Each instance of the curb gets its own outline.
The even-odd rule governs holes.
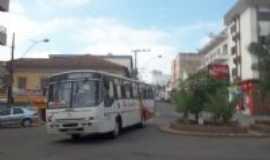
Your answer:
[[[255,131],[249,131],[249,133],[245,134],[234,134],[236,133],[229,134],[215,133],[211,133],[193,132],[177,130],[173,129],[167,125],[168,126],[159,126],[159,130],[162,132],[177,135],[187,136],[198,137],[210,137],[208,138],[222,137],[227,138],[225,137],[232,138],[270,138],[270,136],[269,134],[265,134],[259,133]]]

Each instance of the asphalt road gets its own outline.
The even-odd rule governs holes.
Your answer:
[[[158,125],[167,123],[170,120],[174,119],[178,115],[173,112],[172,108],[165,104],[159,104],[156,110],[160,113],[159,116],[144,129],[130,129],[127,131],[117,139],[113,140],[100,136],[90,137],[86,137],[79,141],[72,141],[68,138],[70,137],[60,136],[53,137],[46,134],[44,127],[23,129],[0,129],[0,160],[178,160],[182,159],[199,160],[227,160],[231,159],[242,160],[270,160],[270,139],[248,139],[242,138],[238,139],[234,138],[211,138],[189,137],[168,134],[160,132],[157,127]]]

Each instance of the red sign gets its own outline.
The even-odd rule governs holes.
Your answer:
[[[209,74],[215,78],[216,79],[221,80],[225,80],[229,78],[229,69],[228,65],[214,64],[215,65],[210,65],[209,68]]]

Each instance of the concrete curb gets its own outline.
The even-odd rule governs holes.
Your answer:
[[[196,132],[192,132],[177,130],[173,129],[168,125],[166,126],[159,126],[160,131],[166,133],[170,133],[170,134],[186,136],[201,137],[208,137],[212,138],[221,137],[227,138],[225,137],[232,138],[270,138],[270,135],[267,134],[263,134],[255,131],[250,131],[249,133],[245,134],[233,134],[235,133],[230,134],[214,133],[208,133]]]

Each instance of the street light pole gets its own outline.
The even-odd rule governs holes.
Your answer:
[[[37,44],[42,43],[46,43],[50,42],[50,40],[46,38],[46,39],[41,40],[37,41],[33,41],[32,45],[23,53],[21,57],[23,57],[21,58],[25,57],[28,52],[34,48]]]
[[[8,90],[8,106],[11,107],[11,106],[14,102],[13,91],[13,84],[14,80],[13,76],[14,72],[14,60],[15,44],[15,33],[13,33],[12,38],[11,54],[11,58],[10,62],[8,66],[9,71],[9,75]]]
[[[135,78],[139,79],[138,78],[138,58],[137,60],[138,53],[148,52],[152,52],[151,51],[150,49],[136,49],[131,51],[134,53],[135,61]]]
[[[10,62],[8,66],[9,74],[8,88],[7,103],[8,107],[11,107],[14,102],[13,91],[14,75],[14,60],[15,44],[15,33],[13,33],[12,37],[11,54],[11,58]],[[49,41],[49,39],[44,39],[40,41],[34,41],[34,43],[24,52],[23,56],[25,56],[33,47],[39,43],[43,42],[44,43],[48,43]]]

